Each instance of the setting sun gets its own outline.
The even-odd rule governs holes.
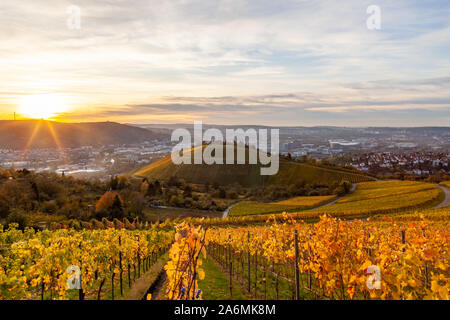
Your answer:
[[[21,98],[20,105],[18,112],[22,117],[28,117],[38,119],[44,119],[48,120],[53,118],[61,113],[68,111],[69,108],[66,104],[64,98],[58,95],[44,94],[40,95],[32,95]]]

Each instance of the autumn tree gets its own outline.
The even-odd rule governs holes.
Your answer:
[[[101,214],[102,212],[106,212],[114,218],[119,218],[123,217],[123,201],[117,191],[107,191],[98,201],[96,205],[96,213]]]

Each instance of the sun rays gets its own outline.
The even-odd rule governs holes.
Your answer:
[[[22,158],[25,159],[29,151],[39,132],[42,128],[42,125],[45,124],[48,131],[64,163],[66,163],[66,157],[64,149],[64,147],[60,142],[57,131],[55,129],[55,124],[51,121],[44,120],[40,119],[42,120],[36,120],[36,123],[30,136],[25,147]]]

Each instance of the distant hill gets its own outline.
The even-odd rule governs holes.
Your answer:
[[[374,179],[365,175],[337,169],[326,168],[304,163],[295,162],[280,158],[280,166],[279,171],[276,175],[270,176],[261,176],[260,173],[261,164],[232,164],[226,165],[188,164],[174,165],[169,155],[141,169],[134,173],[134,177],[164,180],[168,180],[171,176],[175,176],[184,180],[189,183],[202,184],[208,183],[222,185],[229,185],[234,183],[238,183],[246,187],[271,184],[288,186],[290,184],[294,184],[300,180],[306,183],[319,183],[328,184],[335,181],[349,180],[351,182],[355,182],[370,181]]]
[[[62,147],[71,147],[90,146],[111,145],[139,143],[150,140],[161,138],[161,134],[153,131],[137,127],[111,122],[71,123],[64,123],[40,120],[20,120],[18,121],[0,121],[0,148],[20,149],[29,148],[56,148],[58,143]]]

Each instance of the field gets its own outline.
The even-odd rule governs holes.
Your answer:
[[[303,210],[310,209],[317,206],[324,204],[331,201],[337,197],[332,195],[330,196],[305,196],[295,197],[284,201],[264,203],[263,202],[245,201],[241,202],[234,206],[230,211],[230,216],[240,216],[260,214],[272,214],[277,213],[298,211]]]

